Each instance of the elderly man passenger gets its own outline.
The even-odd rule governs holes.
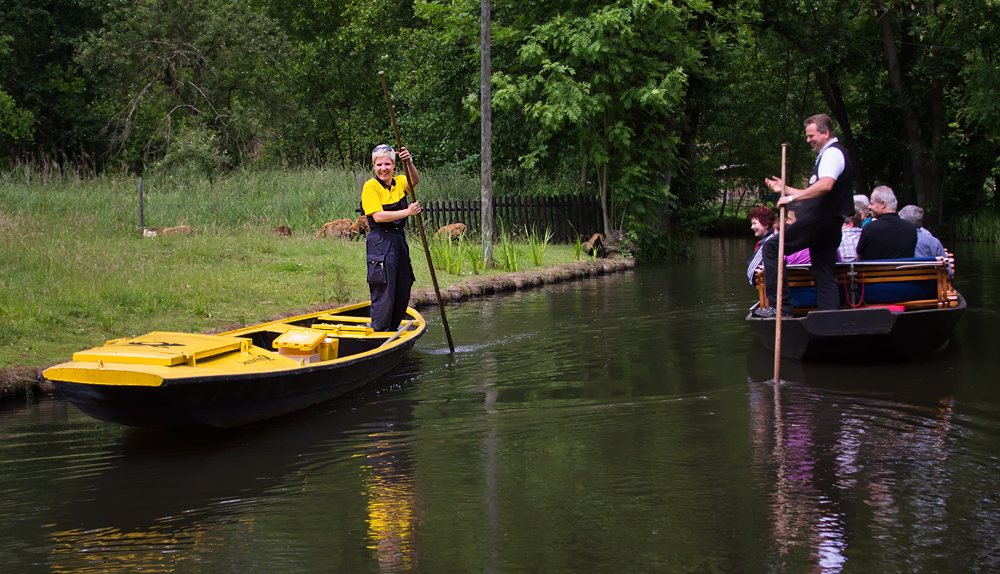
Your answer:
[[[915,225],[900,218],[897,212],[897,199],[892,189],[887,186],[878,186],[872,193],[869,209],[875,219],[863,228],[857,245],[857,255],[860,260],[873,260],[910,258],[914,256],[917,240],[917,230]]]
[[[914,255],[916,257],[945,257],[945,252],[942,243],[921,225],[923,224],[924,211],[920,206],[910,205],[902,208],[899,212],[899,217],[912,223],[917,227],[917,242]]]

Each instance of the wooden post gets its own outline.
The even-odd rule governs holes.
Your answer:
[[[143,193],[142,178],[139,178],[138,185],[138,211],[140,234],[144,234],[145,228],[144,222],[143,205]]]
[[[491,150],[491,81],[490,16],[490,0],[481,0],[481,158],[481,230],[483,259],[488,267],[493,268],[493,232],[494,228],[493,217],[492,161]]]

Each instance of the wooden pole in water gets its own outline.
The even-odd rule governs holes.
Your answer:
[[[777,265],[777,288],[775,308],[776,312],[774,355],[774,381],[776,388],[780,381],[780,363],[782,314],[784,251],[785,206],[781,205],[779,211],[779,237]],[[785,180],[786,176],[786,163],[787,143],[783,143],[781,159],[781,180],[782,184],[780,197],[784,197],[786,190]]]
[[[417,212],[416,219],[435,293],[451,354],[455,352],[455,348],[453,342],[434,268],[426,237],[421,214]],[[383,71],[379,70],[378,74],[381,80],[390,118],[398,148],[403,148],[401,141]],[[407,161],[404,165],[407,177],[407,190],[412,201],[416,201],[415,195],[412,183],[413,179],[410,172],[411,162]]]

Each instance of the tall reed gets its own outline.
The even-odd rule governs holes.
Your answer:
[[[468,262],[473,273],[477,275],[483,272],[486,267],[486,262],[484,259],[482,247],[479,242],[468,241],[463,243],[462,249],[465,261]]]
[[[965,216],[956,220],[951,224],[950,233],[954,239],[979,242],[1000,243],[1000,213],[990,212],[985,212],[969,216]]]
[[[527,249],[532,262],[535,267],[540,266],[547,248],[551,242],[553,235],[551,229],[547,227],[544,234],[539,234],[536,228],[532,228],[527,237]]]
[[[462,246],[464,239],[460,238],[456,240],[444,236],[440,237],[435,237],[430,240],[428,246],[431,252],[434,268],[460,276],[464,257]]]
[[[520,270],[520,260],[522,256],[522,251],[515,243],[510,233],[502,219],[499,220],[500,230],[499,237],[494,249],[494,263],[497,268],[511,272],[516,272]]]

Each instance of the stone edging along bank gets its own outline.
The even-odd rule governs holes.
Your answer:
[[[546,284],[557,283],[592,276],[625,271],[634,268],[636,262],[632,259],[598,259],[564,264],[551,268],[488,276],[479,276],[450,286],[441,290],[442,300],[446,303],[453,303],[473,298],[525,289]],[[412,292],[409,305],[418,310],[437,305],[436,297],[433,289],[417,289]]]
[[[483,275],[454,284],[440,291],[444,303],[455,303],[472,298],[504,293],[593,276],[626,271],[635,268],[634,259],[598,259],[569,263],[546,269],[541,269],[497,275]],[[0,370],[0,403],[30,396],[57,392],[52,385],[41,377],[42,367],[13,367]],[[418,310],[437,305],[434,289],[416,289],[411,294],[409,305]],[[312,312],[330,309],[340,306],[327,304],[312,307],[306,312]],[[232,325],[211,330],[207,333],[227,331],[241,326]],[[305,314],[300,312],[280,314],[276,319]]]

